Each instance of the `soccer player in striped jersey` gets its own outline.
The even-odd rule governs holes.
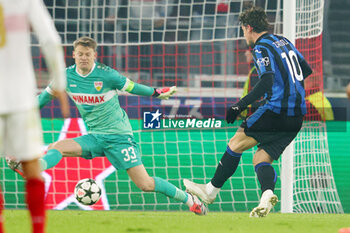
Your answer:
[[[96,41],[88,37],[83,37],[76,40],[73,45],[74,46],[73,57],[76,63],[66,69],[67,79],[67,84],[66,91],[76,105],[81,115],[89,130],[88,134],[72,139],[67,139],[61,140],[49,145],[48,152],[40,161],[42,171],[53,167],[60,161],[62,157],[81,157],[87,159],[91,159],[97,157],[106,156],[111,163],[117,170],[121,169],[125,169],[133,182],[142,190],[146,192],[158,192],[182,202],[190,207],[190,211],[200,215],[206,214],[206,206],[201,203],[199,199],[195,196],[179,189],[167,181],[159,177],[150,177],[142,164],[139,147],[134,139],[131,126],[126,112],[120,107],[118,97],[117,90],[124,91],[133,94],[143,96],[151,96],[166,100],[176,92],[176,87],[158,89],[136,83],[122,75],[117,71],[103,64],[96,62],[97,54],[96,48],[97,46]],[[44,106],[54,97],[50,86],[39,95],[40,108]]]
[[[266,104],[258,108],[256,112],[244,121],[236,133],[231,139],[211,181],[206,184],[197,184],[187,180],[183,180],[187,190],[201,198],[205,203],[212,203],[226,180],[232,176],[236,170],[243,152],[258,144],[258,149],[253,158],[253,163],[261,188],[262,194],[259,205],[250,212],[251,217],[265,217],[277,202],[279,198],[273,193],[277,178],[277,174],[271,165],[274,160],[278,160],[284,150],[296,136],[302,126],[303,116],[306,112],[304,84],[304,79],[311,74],[312,70],[301,54],[287,38],[268,33],[268,27],[267,16],[263,9],[256,7],[251,7],[240,14],[240,22],[247,44],[253,47],[254,62],[260,79],[252,91],[237,103],[227,109],[226,119],[228,123],[233,123],[239,114],[251,103],[263,96],[266,100]]]
[[[36,98],[36,85],[30,46],[30,28],[32,27],[40,42],[50,74],[54,81],[53,89],[61,101],[62,112],[64,116],[69,116],[69,108],[68,99],[64,91],[66,84],[66,79],[64,71],[65,66],[63,52],[61,45],[59,36],[55,28],[51,18],[42,1],[43,0],[0,0],[0,111],[0,152],[14,155],[17,160],[20,161],[23,168],[23,173],[27,180],[26,185],[26,198],[27,206],[31,215],[32,223],[32,229],[34,233],[43,233],[45,230],[45,189],[38,160],[42,155],[42,144],[43,146],[42,134],[38,104]],[[3,232],[3,219],[0,215],[0,232]],[[0,194],[0,212],[3,206],[2,197]]]

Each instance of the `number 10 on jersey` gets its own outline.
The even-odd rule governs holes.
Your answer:
[[[288,56],[284,51],[281,55],[282,58],[285,59],[288,66],[289,71],[293,81],[295,84],[295,80],[302,81],[303,81],[303,75],[301,67],[298,60],[297,56],[293,50],[291,50],[288,52]]]

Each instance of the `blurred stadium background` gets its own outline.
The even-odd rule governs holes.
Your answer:
[[[225,106],[236,102],[243,92],[243,87],[252,64],[246,58],[247,47],[238,23],[238,14],[248,5],[253,3],[265,9],[272,24],[271,32],[283,35],[283,0],[258,0],[254,1],[236,0],[152,0],[44,0],[61,36],[65,51],[67,66],[73,64],[71,43],[80,36],[92,36],[99,44],[99,61],[116,69],[134,81],[157,87],[176,85],[180,88],[176,97],[168,101],[163,101],[127,95],[120,93],[120,103],[130,117],[136,139],[140,144],[145,166],[150,174],[162,177],[183,189],[182,179],[187,178],[206,183],[212,175],[227,143],[237,129],[239,121],[232,127],[224,123],[221,129],[143,130],[143,112],[158,109],[167,114],[189,115],[201,119],[215,118],[222,120],[225,113]],[[350,163],[350,124],[349,103],[344,94],[350,71],[350,33],[347,27],[350,22],[350,2],[346,0],[297,0],[296,19],[296,44],[312,66],[314,74],[305,82],[309,109],[306,123],[294,146],[294,181],[293,212],[312,213],[350,213],[350,171],[346,165]],[[49,207],[53,209],[170,210],[186,210],[184,206],[157,194],[140,192],[129,180],[125,171],[116,171],[105,158],[99,158],[92,161],[70,158],[61,160],[58,166],[43,173],[46,180]],[[260,193],[251,162],[254,149],[246,152],[237,173],[224,187],[216,203],[210,206],[210,211],[250,211],[258,202]],[[72,104],[72,119],[62,120],[56,101],[41,110],[45,143],[85,134],[87,130],[76,109]],[[2,184],[7,209],[24,209],[23,179],[7,168],[4,159],[1,163]],[[77,180],[90,177],[96,179],[104,188],[105,194],[100,202],[91,208],[77,203],[72,195]],[[39,89],[45,88],[48,83],[47,71],[37,41],[33,36],[32,48],[33,60],[37,73]],[[278,162],[274,165],[280,177],[282,164]],[[277,182],[277,194],[281,194],[281,182]],[[279,203],[274,211],[281,211]]]

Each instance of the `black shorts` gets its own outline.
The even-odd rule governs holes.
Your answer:
[[[298,116],[289,116],[275,113],[271,110],[260,108],[253,114],[242,123],[241,126],[243,128],[246,135],[254,138],[259,143],[258,147],[265,150],[274,160],[277,160],[283,152],[286,147],[290,144],[297,135],[301,128],[302,127],[303,117],[302,115]]]

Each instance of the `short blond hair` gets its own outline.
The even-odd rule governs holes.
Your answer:
[[[74,41],[73,44],[74,50],[75,50],[77,46],[81,45],[82,46],[92,48],[95,52],[97,47],[97,42],[92,38],[85,36],[83,37],[81,37]]]

